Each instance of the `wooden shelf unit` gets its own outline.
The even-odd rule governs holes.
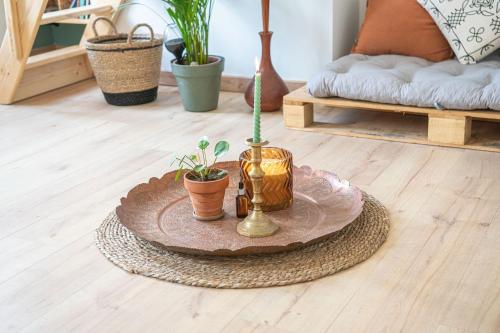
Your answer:
[[[487,110],[440,110],[432,108],[425,108],[351,100],[340,98],[316,98],[312,96],[303,87],[285,96],[283,108],[285,126],[292,129],[356,137],[411,143],[432,145],[488,151],[500,152],[500,112]],[[367,114],[357,110],[372,111],[404,115],[420,115],[411,119],[412,123],[409,127],[396,119],[392,119],[395,125],[391,128],[373,125],[375,119],[371,122],[365,121]],[[315,121],[314,106],[325,108],[338,113],[326,122]],[[484,122],[493,123],[494,129],[489,126],[484,126]],[[427,117],[427,124],[423,126],[421,121]],[[334,119],[342,119],[341,123],[336,123]]]
[[[93,77],[92,71],[86,54],[85,41],[94,35],[90,23],[98,16],[112,17],[123,0],[95,0],[92,5],[44,13],[48,0],[33,1],[29,0],[5,0],[5,13],[7,24],[7,29],[0,48],[0,104],[8,104]],[[79,45],[56,49],[48,52],[30,56],[36,36],[40,26],[53,23],[85,24],[86,27]],[[103,25],[98,27],[101,34],[109,33],[109,27]],[[90,19],[80,19],[84,15],[90,15]]]

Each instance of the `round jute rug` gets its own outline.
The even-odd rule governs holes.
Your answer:
[[[383,205],[373,197],[364,193],[365,202],[363,212],[354,222],[325,240],[290,252],[267,255],[254,255],[235,257],[217,257],[188,255],[165,250],[137,237],[120,223],[115,213],[111,213],[96,231],[96,243],[101,252],[112,262],[119,267],[129,272],[172,282],[193,286],[216,288],[255,288],[287,285],[314,280],[341,271],[365,260],[374,254],[387,238],[390,226],[389,216]]]

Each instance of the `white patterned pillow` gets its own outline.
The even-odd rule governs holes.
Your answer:
[[[417,0],[430,14],[450,44],[459,61],[464,64],[473,64],[500,48],[500,0]]]

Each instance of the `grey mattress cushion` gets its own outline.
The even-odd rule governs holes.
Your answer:
[[[309,93],[316,97],[340,97],[350,99],[392,104],[397,104],[424,107],[434,107],[436,102],[448,109],[478,110],[483,109],[500,110],[500,57],[497,53],[477,64],[471,65],[462,65],[455,59],[436,63],[413,57],[394,55],[369,56],[357,54],[352,54],[341,58],[327,66],[326,70],[318,74],[308,82]]]

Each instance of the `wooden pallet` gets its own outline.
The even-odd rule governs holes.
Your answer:
[[[337,98],[313,98],[303,86],[284,97],[284,121],[286,127],[294,129],[373,139],[462,148],[500,152],[500,112],[485,110],[466,111],[460,110],[440,110],[432,108],[425,108],[360,101]],[[394,126],[386,125],[372,125],[377,120],[371,119],[369,123],[363,120],[367,113],[358,110],[377,111],[388,113],[425,116],[425,118],[419,117],[411,117],[411,124],[402,124],[398,119],[385,117],[385,121],[393,122]],[[330,112],[338,112],[335,116],[324,122],[315,121],[314,106],[325,109],[329,108]],[[427,120],[426,126],[422,126],[421,120]],[[342,119],[341,123],[335,123],[335,119]],[[492,122],[496,124],[485,124],[484,122]]]
[[[8,104],[93,77],[92,71],[85,50],[85,41],[94,35],[89,23],[98,15],[111,18],[123,0],[94,0],[92,5],[81,7],[45,13],[48,0],[5,0],[5,14],[7,21],[7,30],[1,45],[0,52],[0,104]],[[88,24],[79,45],[57,49],[41,54],[31,55],[33,44],[40,26],[46,24],[67,22]],[[99,27],[99,32],[104,34],[109,32],[109,27],[103,25]],[[81,15],[91,15],[90,20],[80,20]]]

